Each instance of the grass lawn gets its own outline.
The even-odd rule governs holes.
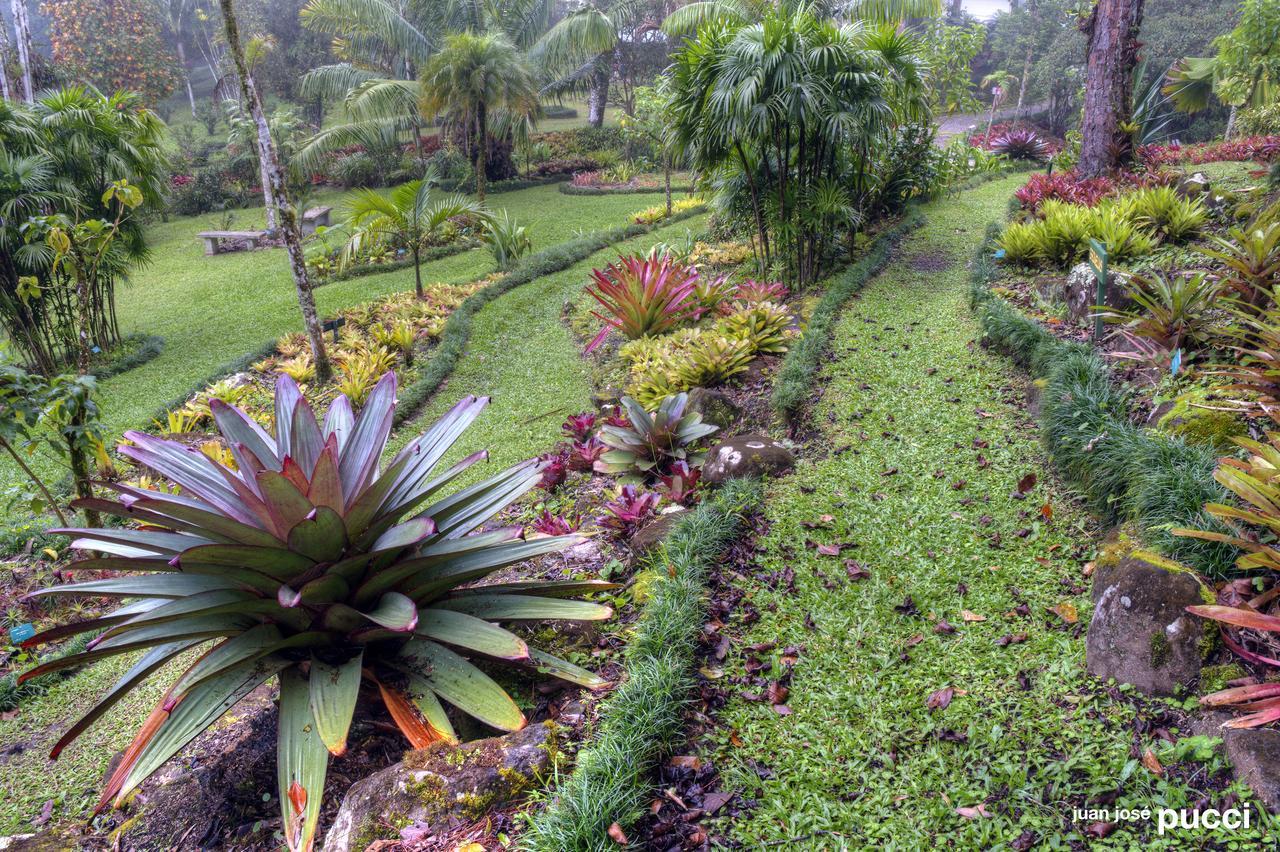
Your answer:
[[[729,702],[702,746],[714,753],[724,786],[755,806],[715,828],[745,848],[830,849],[1193,848],[1256,848],[1264,835],[1276,839],[1254,800],[1252,830],[1156,835],[1156,822],[1123,824],[1103,841],[1085,837],[1086,822],[1072,823],[1072,807],[1101,807],[1114,794],[1114,808],[1190,807],[1206,795],[1212,807],[1228,807],[1205,780],[1223,763],[1193,764],[1152,735],[1164,723],[1159,701],[1138,708],[1085,676],[1083,632],[1091,609],[1082,565],[1094,555],[1086,518],[1051,475],[1023,401],[1023,377],[1006,361],[977,347],[978,328],[967,304],[966,263],[990,220],[1001,216],[1020,177],[994,182],[927,208],[928,225],[901,246],[898,260],[853,301],[840,321],[815,418],[832,453],[801,462],[795,474],[772,484],[766,511],[769,528],[755,576],[737,578],[759,620],[734,626],[734,649],[724,664]],[[749,658],[772,664],[761,677],[777,678],[783,653],[797,656],[783,711],[741,695],[762,685],[742,681]],[[1166,767],[1160,778],[1136,760],[1149,747]],[[1029,472],[1040,478],[1024,500],[1010,496]],[[810,544],[848,544],[839,557],[822,555]],[[849,580],[847,558],[866,567],[869,578]],[[947,701],[929,696],[948,687],[956,690]],[[794,588],[781,574],[794,569]]]
[[[616,258],[619,253],[648,250],[654,244],[680,236],[688,230],[696,234],[705,227],[706,216],[693,217],[604,250],[562,272],[545,277],[510,292],[486,307],[476,317],[467,353],[446,385],[414,420],[404,426],[393,440],[395,450],[424,430],[465,394],[490,395],[493,402],[453,449],[446,463],[481,449],[490,450],[489,465],[477,465],[468,482],[550,449],[561,437],[560,425],[568,415],[591,409],[591,386],[589,366],[560,318],[565,304],[577,300],[586,284],[590,270]]]
[[[290,331],[301,330],[301,320],[285,251],[273,250],[205,256],[196,232],[218,227],[219,213],[182,218],[155,225],[149,233],[154,259],[119,286],[117,300],[122,331],[162,335],[165,340],[164,352],[151,362],[100,383],[99,400],[110,435],[145,425],[156,410],[180,396],[219,367]],[[562,194],[554,184],[489,196],[493,209],[504,209],[528,227],[536,251],[573,238],[577,232],[617,226],[650,203],[648,198],[622,195],[581,197]],[[331,283],[315,291],[321,315],[414,286],[412,268]],[[486,247],[424,264],[424,280],[458,283],[477,279],[496,267]],[[236,228],[261,227],[262,207],[237,211]],[[19,481],[16,466],[2,466],[4,486]],[[328,193],[322,199],[340,209],[341,193]],[[51,461],[43,463],[43,472],[56,471]]]

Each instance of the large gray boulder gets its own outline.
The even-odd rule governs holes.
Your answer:
[[[1060,295],[1066,306],[1071,321],[1078,321],[1090,318],[1094,313],[1093,308],[1097,303],[1097,277],[1088,263],[1080,263],[1072,268],[1063,284]],[[1118,309],[1125,308],[1131,304],[1126,285],[1130,277],[1125,273],[1111,271],[1108,276],[1102,304],[1109,308]]]
[[[1188,606],[1204,603],[1199,584],[1190,572],[1167,571],[1131,555],[1097,567],[1092,592],[1094,610],[1086,641],[1087,670],[1096,677],[1132,685],[1148,695],[1173,695],[1189,685],[1199,676],[1205,648],[1204,621],[1186,612]]]
[[[721,484],[731,479],[764,476],[775,476],[789,471],[795,464],[794,455],[785,445],[761,434],[751,433],[728,438],[709,451],[703,468],[702,479],[710,484]]]
[[[354,784],[347,793],[324,842],[324,852],[360,852],[379,839],[419,838],[476,820],[493,807],[515,798],[551,769],[557,754],[555,723],[535,724],[505,736],[467,742],[456,748],[443,744],[406,753],[404,760]]]

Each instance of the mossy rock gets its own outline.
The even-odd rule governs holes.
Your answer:
[[[477,822],[491,809],[516,798],[544,778],[553,765],[557,734],[555,723],[535,724],[505,736],[468,742],[456,747],[441,742],[427,749],[407,752],[403,761],[355,783],[348,791],[324,843],[325,852],[355,852],[380,839],[395,839],[396,831],[411,826],[422,828],[447,825],[453,818]]]
[[[1170,408],[1157,422],[1157,429],[1165,434],[1182,438],[1192,444],[1209,447],[1219,452],[1227,453],[1235,446],[1232,439],[1246,435],[1245,423],[1230,412],[1205,407],[1207,393],[1206,389],[1196,389],[1178,397]]]

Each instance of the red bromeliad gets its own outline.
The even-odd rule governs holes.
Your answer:
[[[585,350],[590,353],[603,342],[611,329],[617,329],[628,339],[661,334],[693,317],[698,307],[694,290],[699,276],[696,268],[680,262],[667,255],[657,258],[636,255],[622,258],[602,270],[594,270],[588,292],[603,308],[605,313],[593,312],[605,325]]]

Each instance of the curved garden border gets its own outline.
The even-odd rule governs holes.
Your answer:
[[[734,479],[678,521],[664,543],[643,559],[641,567],[662,577],[636,623],[633,638],[625,650],[625,680],[601,706],[596,736],[578,755],[574,770],[556,791],[550,805],[535,817],[519,845],[532,852],[559,852],[570,849],[606,849],[616,845],[607,832],[611,825],[629,826],[641,816],[653,792],[648,775],[662,757],[664,748],[677,740],[693,681],[696,645],[703,621],[706,570],[740,534],[745,516],[760,504],[764,493],[759,481]]]
[[[1181,438],[1163,435],[1131,422],[1129,394],[1112,381],[1109,367],[1090,344],[1063,342],[989,289],[995,274],[993,247],[1001,226],[993,221],[971,265],[971,300],[988,343],[1028,369],[1042,387],[1039,419],[1046,449],[1064,479],[1083,494],[1094,511],[1113,524],[1132,520],[1153,545],[1168,556],[1187,562],[1206,575],[1219,577],[1231,571],[1238,551],[1230,546],[1172,535],[1169,530],[1175,527],[1221,528],[1203,509],[1205,503],[1226,501],[1227,491],[1212,478],[1219,455],[1208,448],[1188,444]]]
[[[594,187],[582,187],[576,186],[571,183],[564,183],[559,188],[560,192],[567,195],[586,196],[619,195],[664,194],[666,190],[664,186],[650,187],[622,187],[616,188]],[[672,185],[671,190],[672,194],[692,194],[695,188],[691,183],[681,185]]]

